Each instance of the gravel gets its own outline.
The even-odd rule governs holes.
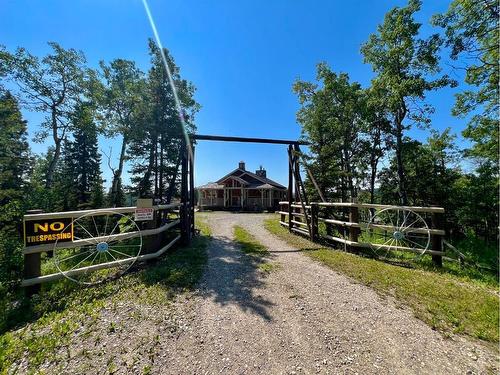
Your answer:
[[[182,294],[171,304],[155,309],[147,308],[131,298],[118,306],[109,306],[101,311],[99,318],[92,328],[84,327],[73,339],[62,362],[43,366],[46,373],[57,373],[176,374],[471,374],[498,373],[498,351],[479,341],[457,335],[446,337],[413,316],[411,311],[395,303],[391,298],[379,296],[375,291],[350,279],[303,255],[294,248],[267,232],[262,223],[269,215],[218,212],[205,215],[214,235],[208,246],[208,262],[197,291]],[[243,254],[233,240],[233,225],[242,226],[269,249],[271,255],[264,260]],[[262,272],[257,266],[264,261],[280,265],[269,272]]]
[[[383,298],[370,288],[359,284],[310,259],[265,230],[263,220],[270,216],[261,214],[218,213],[207,214],[214,238],[208,248],[209,260],[197,296],[191,301],[194,306],[188,329],[179,339],[167,360],[152,367],[157,373],[180,374],[379,374],[470,374],[497,373],[498,365],[497,351],[480,342],[460,336],[445,337],[416,318],[409,310],[396,305],[390,298]],[[269,274],[263,273],[256,267],[259,261],[241,253],[233,241],[233,225],[242,226],[271,251],[272,255],[267,261],[281,265]],[[160,344],[170,348],[171,343],[167,340]]]

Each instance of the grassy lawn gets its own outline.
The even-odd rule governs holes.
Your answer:
[[[318,244],[313,243],[302,237],[289,233],[287,229],[281,226],[277,219],[268,219],[265,223],[266,229],[298,248],[306,250],[305,254],[335,270],[371,287],[382,295],[392,295],[400,302],[411,308],[416,316],[434,328],[446,333],[461,333],[487,341],[497,343],[499,339],[499,304],[498,289],[488,281],[482,282],[472,281],[467,277],[453,274],[422,269],[414,269],[398,266],[340,251],[329,248],[318,248]]]
[[[192,289],[202,274],[207,258],[205,249],[210,235],[209,227],[198,220],[196,226],[201,229],[201,235],[195,238],[189,247],[175,249],[157,261],[137,266],[135,270],[116,280],[92,287],[84,287],[66,280],[43,285],[41,293],[30,300],[23,299],[12,305],[10,310],[1,312],[5,314],[6,328],[0,335],[0,374],[15,373],[11,367],[22,358],[27,359],[30,371],[35,372],[42,363],[61,360],[56,356],[70,341],[80,327],[91,325],[100,318],[100,312],[103,307],[110,304],[115,305],[121,301],[135,301],[141,304],[166,309],[175,295]]]

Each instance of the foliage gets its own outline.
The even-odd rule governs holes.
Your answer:
[[[421,25],[414,20],[414,14],[420,10],[421,4],[420,0],[410,0],[406,7],[395,7],[386,14],[383,24],[379,26],[376,34],[370,35],[369,39],[361,48],[365,62],[370,63],[376,75],[372,82],[372,86],[378,91],[382,93],[392,124],[391,132],[395,138],[395,145],[398,177],[397,183],[400,202],[405,205],[408,203],[407,192],[407,184],[402,157],[403,138],[404,132],[410,128],[412,124],[428,125],[430,121],[428,115],[432,111],[432,107],[424,102],[426,92],[454,83],[445,75],[434,79],[428,78],[440,72],[438,51],[442,42],[436,33],[426,40],[417,38]]]
[[[473,114],[463,134],[474,142],[473,146],[468,152],[472,156],[496,162],[498,158],[498,144],[499,78],[499,3],[495,0],[476,1],[472,0],[453,0],[446,13],[434,16],[433,23],[445,29],[446,44],[451,50],[451,59],[456,60],[460,57],[467,57],[461,61],[465,63],[465,83],[471,86],[457,95],[453,114],[462,117]]]
[[[145,268],[139,268],[116,281],[102,284],[94,287],[82,288],[78,285],[68,281],[45,284],[42,292],[37,298],[21,300],[17,305],[1,311],[0,340],[0,372],[17,370],[22,358],[26,359],[29,371],[38,369],[42,363],[61,360],[61,348],[66,347],[75,335],[76,330],[83,328],[89,330],[100,317],[100,313],[103,308],[113,308],[126,302],[135,301],[153,308],[160,306],[168,306],[173,297],[182,292],[192,290],[201,276],[207,259],[206,250],[209,234],[206,225],[198,222],[197,226],[202,226],[202,235],[195,238],[190,247],[177,249]],[[35,319],[34,323],[28,323]],[[17,326],[16,330],[11,329]]]
[[[336,197],[335,190],[340,192],[340,197],[345,201],[348,197],[353,198],[357,196],[357,180],[359,181],[366,167],[363,159],[363,155],[367,144],[362,136],[366,128],[366,120],[364,116],[366,111],[366,99],[359,83],[355,82],[351,83],[346,73],[335,74],[324,62],[317,65],[317,79],[322,85],[301,81],[295,81],[293,88],[294,92],[298,95],[301,108],[297,114],[297,120],[302,126],[302,135],[311,142],[311,148],[312,155],[308,166],[316,177],[319,186],[324,196],[332,198]]]
[[[131,171],[132,175],[132,181],[137,187],[138,196],[153,196],[168,203],[176,192],[177,180],[180,164],[181,141],[185,136],[185,132],[192,133],[196,130],[194,119],[196,113],[199,109],[199,105],[194,99],[195,88],[193,84],[181,78],[180,69],[167,49],[160,51],[154,42],[150,38],[149,43],[149,52],[151,59],[151,66],[147,78],[147,90],[146,95],[148,104],[142,116],[143,122],[131,138],[130,155],[134,160]],[[173,91],[164,64],[162,52],[165,58],[172,76],[172,80],[183,110],[182,117],[187,128],[183,129],[181,118],[178,112]]]
[[[54,153],[46,172],[45,184],[47,189],[52,186],[54,172],[59,161],[62,145],[71,129],[71,122],[70,118],[81,98],[83,88],[85,58],[82,52],[71,49],[66,50],[57,43],[48,42],[53,51],[42,59],[32,55],[23,48],[18,48],[10,62],[11,67],[10,74],[19,87],[19,93],[23,100],[23,104],[27,105],[32,110],[46,114],[45,120],[41,125],[36,138],[39,142],[51,136],[55,146]]]

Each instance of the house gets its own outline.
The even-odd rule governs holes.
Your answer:
[[[278,183],[266,177],[266,170],[261,167],[254,173],[246,170],[244,161],[239,163],[238,168],[223,177],[217,181],[196,188],[198,195],[198,207],[201,209],[223,209],[255,211],[270,210],[277,210],[280,201],[286,198],[287,189]]]

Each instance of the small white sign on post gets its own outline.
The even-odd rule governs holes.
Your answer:
[[[149,221],[153,220],[154,216],[154,209],[152,208],[136,208],[135,211],[134,221]]]

